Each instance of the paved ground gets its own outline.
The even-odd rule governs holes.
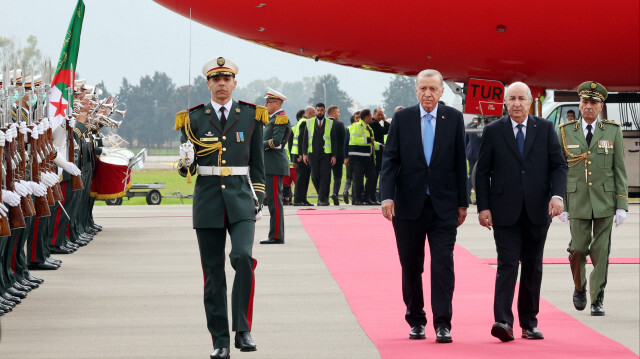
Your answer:
[[[206,358],[211,351],[210,340],[206,328],[202,303],[202,278],[194,232],[190,227],[191,206],[104,206],[95,208],[96,219],[105,229],[91,244],[72,255],[56,256],[65,262],[58,271],[35,273],[46,280],[42,287],[30,293],[28,298],[11,313],[1,318],[0,359],[49,358]],[[356,321],[342,293],[328,272],[292,208],[285,209],[288,239],[285,246],[254,246],[254,254],[258,261],[253,336],[258,345],[258,353],[241,353],[232,348],[233,358],[379,358],[378,352]],[[611,265],[605,307],[606,317],[591,317],[588,311],[576,312],[571,303],[571,281],[568,265],[546,265],[542,289],[544,298],[601,333],[640,353],[639,265]],[[495,251],[491,233],[477,225],[475,209],[471,208],[468,220],[459,231],[459,243],[479,257],[495,258]],[[638,205],[633,205],[626,224],[614,230],[612,257],[640,257]],[[553,222],[544,256],[552,258],[566,257],[568,225]],[[256,240],[264,238],[268,232],[268,220],[258,222]],[[229,284],[233,270],[227,268]]]

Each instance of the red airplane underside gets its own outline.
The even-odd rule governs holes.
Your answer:
[[[228,34],[272,48],[301,56],[353,67],[411,76],[426,68],[438,69],[446,79],[465,83],[469,78],[495,79],[507,84],[517,80],[536,87],[572,90],[585,80],[594,80],[602,83],[611,91],[640,91],[640,2],[636,0],[620,0],[609,2],[586,0],[514,2],[465,0],[433,1],[398,0],[394,1],[294,0],[219,1],[203,0],[154,0],[170,10],[187,17],[191,11],[192,20]]]

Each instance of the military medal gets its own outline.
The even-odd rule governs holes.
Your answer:
[[[244,142],[244,133],[242,132],[236,132],[236,136],[237,142]]]

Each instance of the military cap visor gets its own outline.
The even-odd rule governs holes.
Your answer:
[[[586,81],[579,86],[577,91],[580,98],[585,99],[602,102],[604,102],[608,96],[608,92],[604,86],[594,81]]]

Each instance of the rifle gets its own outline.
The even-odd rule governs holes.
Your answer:
[[[53,163],[56,153],[54,149],[53,143],[52,130],[50,126],[46,131],[44,135],[45,135],[45,144],[49,152],[47,158],[48,170],[56,174],[54,163]],[[55,182],[57,183],[52,187],[54,200],[57,201],[63,201],[64,197],[59,182]]]
[[[41,182],[39,176],[41,175],[40,170],[40,163],[41,158],[38,152],[39,145],[37,140],[32,137],[34,136],[29,136],[29,145],[31,152],[31,173],[33,181]],[[52,215],[49,208],[48,200],[47,196],[35,196],[35,209],[37,217],[44,217]],[[31,125],[28,127],[33,131],[37,131],[37,126]]]
[[[8,74],[7,65],[5,62],[3,70],[2,104],[3,105],[2,112],[0,114],[0,127],[4,127],[4,124],[7,119],[8,115],[11,113],[9,108],[7,106],[11,101],[8,89],[10,81]],[[0,219],[0,236],[7,236],[11,235],[11,230],[8,218],[7,216],[2,216]],[[1,160],[3,157],[3,152],[4,148],[0,145],[0,166],[1,164]],[[0,173],[2,177],[2,180],[4,180],[4,171],[0,167]],[[0,191],[0,202],[2,202],[2,195]]]

